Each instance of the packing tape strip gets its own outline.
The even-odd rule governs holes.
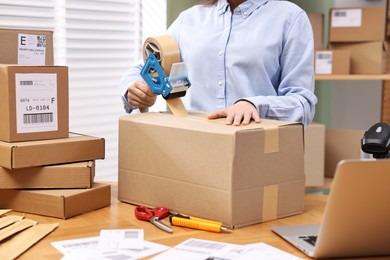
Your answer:
[[[267,185],[269,186],[264,186],[263,195],[263,201],[262,218],[262,222],[270,221],[271,220],[275,220],[277,217],[278,194],[278,185]]]
[[[272,126],[274,127],[264,127],[265,134],[264,135],[264,153],[268,154],[269,153],[275,153],[279,151],[279,127]]]
[[[161,35],[163,36],[151,37],[147,38],[144,43],[143,48],[143,58],[145,62],[151,52],[155,55],[166,75],[169,77],[172,64],[180,62],[180,51],[178,46],[175,40],[171,36],[167,35]]]

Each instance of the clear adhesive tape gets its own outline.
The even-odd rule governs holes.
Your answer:
[[[151,52],[155,55],[166,75],[169,76],[172,64],[180,62],[180,53],[179,48],[175,40],[171,36],[167,35],[152,37],[147,38],[144,43],[143,48],[143,58],[145,62]]]

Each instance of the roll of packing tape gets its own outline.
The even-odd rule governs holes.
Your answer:
[[[169,77],[172,64],[180,62],[180,53],[179,48],[175,40],[171,36],[167,35],[152,37],[146,39],[144,43],[143,50],[143,56],[144,62],[152,52],[155,55],[166,75]]]

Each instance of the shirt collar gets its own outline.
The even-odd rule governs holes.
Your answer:
[[[239,14],[240,15],[244,18],[248,17],[251,14],[257,9],[261,6],[267,3],[270,0],[248,0],[237,6],[239,7],[235,9],[235,14]],[[225,14],[229,9],[229,5],[227,1],[228,0],[222,0],[218,1],[217,6],[218,14],[221,15]]]

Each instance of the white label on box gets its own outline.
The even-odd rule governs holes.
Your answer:
[[[58,131],[57,84],[57,74],[53,73],[17,73],[15,76],[16,102],[16,123],[17,133],[28,133],[39,132]]]
[[[331,19],[332,23],[331,22],[331,27],[361,27],[362,25],[362,9],[335,9],[337,10],[332,10],[332,15]]]
[[[332,72],[332,60],[333,56],[331,51],[316,51],[315,68],[315,73],[318,74],[331,74]]]
[[[31,65],[45,65],[46,49],[46,35],[35,35],[18,33],[18,64]]]

